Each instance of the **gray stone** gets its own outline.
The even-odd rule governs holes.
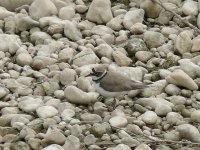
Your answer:
[[[53,106],[42,106],[36,109],[37,115],[41,118],[49,118],[54,116],[58,114],[57,108],[56,110]]]

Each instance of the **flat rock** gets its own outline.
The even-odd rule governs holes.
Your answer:
[[[93,0],[91,4],[90,5],[89,9],[87,13],[86,18],[87,19],[92,22],[94,22],[98,24],[103,24],[109,22],[113,17],[111,10],[111,4],[110,0]]]
[[[72,150],[80,150],[80,142],[79,138],[76,137],[72,135],[69,135],[66,140],[64,145],[63,146],[64,149],[67,150],[67,149]]]
[[[191,120],[195,122],[200,122],[200,110],[196,110],[192,112],[191,115]]]
[[[29,5],[35,0],[11,0],[9,1],[5,0],[1,0],[0,2],[0,6],[4,7],[5,8],[10,11],[13,11],[17,8],[24,5]]]
[[[98,122],[102,121],[102,119],[99,115],[95,114],[85,113],[80,115],[81,120],[85,121],[94,122]]]
[[[188,76],[185,72],[180,69],[178,69],[174,71],[166,78],[167,82],[180,86],[187,88],[191,90],[197,90],[198,88],[197,84],[195,83],[193,79]]]
[[[185,15],[192,16],[196,16],[198,13],[198,2],[191,0],[186,0],[183,5],[182,8],[182,10]]]

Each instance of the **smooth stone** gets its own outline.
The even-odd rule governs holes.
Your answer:
[[[8,94],[9,92],[10,91],[6,88],[2,87],[0,87],[0,98],[2,98]]]
[[[165,116],[170,112],[172,112],[172,108],[170,106],[162,104],[160,104],[156,107],[155,112],[158,116]]]
[[[75,15],[75,11],[73,7],[71,6],[65,6],[67,7],[62,7],[59,11],[59,18],[65,20],[71,20]]]
[[[82,39],[82,35],[80,31],[77,27],[77,23],[76,22],[72,22],[67,20],[65,20],[64,31],[64,35],[68,38],[73,41],[77,41]]]
[[[111,28],[112,30],[119,31],[123,28],[123,23],[122,25],[123,21],[123,15],[120,15],[116,16],[117,17],[111,19],[106,25],[107,26]]]
[[[144,1],[140,4],[140,8],[143,9],[144,9],[146,15],[150,18],[157,18],[159,16],[161,9],[160,5],[154,3],[150,0],[146,0]]]
[[[144,34],[143,40],[144,40],[149,48],[156,48],[164,44],[166,40],[167,39],[163,36],[164,35],[158,32],[152,31],[146,31]]]
[[[153,53],[148,51],[139,51],[135,53],[135,56],[139,61],[146,62],[153,57]]]
[[[66,150],[70,149],[68,150],[80,150],[80,146],[81,148],[80,143],[81,145],[79,138],[76,137],[72,135],[69,135],[66,140],[64,145],[63,146],[64,149]]]
[[[50,144],[51,143],[62,145],[65,143],[66,139],[65,135],[59,130],[57,129],[53,129],[49,128],[44,136],[45,142]]]
[[[54,116],[58,114],[57,108],[56,110],[53,106],[42,106],[36,109],[37,115],[41,118],[49,118]]]
[[[186,104],[187,101],[185,97],[181,96],[172,96],[170,102],[171,102],[175,105],[182,105]]]
[[[96,140],[97,140],[95,136],[92,134],[90,134],[86,136],[85,135],[84,142],[86,145],[90,145],[95,144]]]
[[[128,146],[124,144],[121,144],[117,145],[117,146],[112,149],[114,150],[130,150],[132,149]]]
[[[66,48],[64,49],[63,49],[59,52],[58,57],[59,60],[62,61],[70,63],[72,60],[76,52],[74,49],[70,48]]]
[[[187,88],[191,90],[197,90],[198,88],[197,84],[195,83],[193,79],[188,76],[185,72],[180,69],[176,69],[178,70],[173,71],[166,79],[167,82],[173,84]]]
[[[128,122],[126,118],[121,116],[116,116],[112,117],[109,121],[109,122],[111,126],[121,128],[126,126]]]
[[[144,144],[141,144],[134,149],[136,150],[152,150],[148,145]]]
[[[104,36],[106,34],[113,34],[114,32],[112,29],[106,26],[102,25],[96,25],[98,26],[93,26],[91,30],[92,34],[97,35]]]
[[[29,96],[24,96],[26,97],[20,97],[18,105],[18,107],[24,111],[25,112],[29,112],[27,113],[34,112],[35,112],[37,108],[42,106],[43,104],[44,106],[44,103],[42,99],[38,98],[34,98]]]
[[[132,10],[127,12],[124,17],[123,22],[124,27],[129,30],[130,30],[131,27],[136,23],[142,23],[144,19],[144,10],[142,9],[135,9],[137,10]]]
[[[132,62],[132,60],[123,53],[122,52],[117,50],[118,51],[114,51],[112,54],[113,57],[116,63],[120,66],[130,66]]]
[[[89,9],[86,15],[86,19],[92,22],[94,22],[98,24],[104,24],[110,21],[113,17],[111,9],[111,4],[110,0],[93,0],[89,7]]]
[[[190,16],[196,16],[198,13],[198,2],[191,0],[186,0],[183,5],[182,7],[182,11],[185,15]]]
[[[174,125],[175,123],[175,125],[182,121],[183,121],[183,117],[178,113],[174,112],[169,112],[166,117],[167,122],[170,124]]]
[[[34,69],[38,69],[38,70],[46,68],[48,66],[55,64],[57,61],[58,60],[50,57],[42,56],[36,56],[33,58],[33,62],[32,65]]]
[[[182,59],[177,62],[179,63],[182,70],[186,73],[192,78],[194,79],[198,77],[200,77],[200,66],[197,65],[190,61],[192,60],[189,59]]]
[[[70,85],[74,80],[75,82],[76,75],[76,71],[72,69],[66,68],[60,72],[60,77],[59,75],[60,81],[61,84],[66,86]]]
[[[170,95],[179,95],[181,93],[181,89],[175,85],[173,84],[168,84],[165,88],[165,92]]]
[[[178,133],[179,132],[182,139],[186,139],[193,142],[200,142],[200,134],[197,128],[194,126],[190,124],[181,124],[183,125],[179,125],[177,128]]]
[[[145,113],[140,116],[143,121],[147,124],[154,124],[158,121],[158,117],[156,113],[152,111],[146,111]]]
[[[138,125],[132,124],[128,124],[126,127],[126,131],[131,132],[138,135],[144,134],[143,133],[141,129]]]
[[[63,147],[57,144],[52,144],[42,149],[43,150],[64,150]]]
[[[147,27],[147,26],[141,23],[135,23],[135,24],[131,26],[130,31],[131,33],[136,35],[141,34],[142,34],[146,31]]]
[[[190,36],[187,31],[182,31],[177,37],[175,41],[175,47],[177,51],[181,54],[183,54],[187,52],[191,52],[190,51],[192,47],[192,41]]]
[[[1,113],[2,115],[11,114],[18,114],[19,112],[19,108],[17,107],[9,107],[9,104],[7,108],[7,106],[5,106],[1,109]]]
[[[145,107],[148,106],[152,108],[152,109],[156,109],[157,106],[158,108],[160,104],[168,105],[170,107],[174,107],[174,104],[162,98],[140,98],[134,102],[137,104],[139,104]]]
[[[72,117],[76,116],[75,115],[75,111],[71,109],[65,109],[61,114],[61,116],[62,120],[66,121],[67,120],[72,120]]]
[[[74,86],[68,86],[64,91],[65,96],[69,102],[76,104],[85,104],[85,105],[93,103],[97,101],[99,94],[95,92],[89,92],[87,93],[81,90]]]
[[[200,37],[199,36],[195,37],[192,41],[193,45],[191,51],[192,52],[199,52],[200,50]]]
[[[5,0],[1,0],[0,2],[0,6],[5,8],[10,11],[13,11],[14,12],[16,8],[20,7],[24,5],[29,5],[35,0],[11,0],[9,1]]]
[[[57,15],[58,12],[56,7],[52,1],[50,0],[44,0],[41,2],[40,0],[36,0],[30,5],[29,9],[29,13],[32,18],[36,20],[38,20],[43,17],[55,15]],[[47,6],[49,7],[46,7]]]
[[[173,34],[178,35],[179,31],[176,29],[171,27],[165,26],[167,27],[163,27],[161,31],[161,32],[165,37],[169,37],[170,34]]]
[[[114,51],[112,47],[110,45],[106,44],[102,44],[98,45],[96,48],[95,46],[95,50],[94,48],[96,54],[101,57],[106,57],[110,59],[112,59],[112,54]]]
[[[191,120],[195,122],[200,122],[200,110],[196,110],[192,112],[191,115]]]
[[[32,62],[32,58],[30,54],[26,53],[19,53],[21,54],[17,55],[16,60],[17,64],[19,64],[21,66],[30,65]]]
[[[99,115],[95,114],[85,113],[80,115],[81,120],[91,122],[101,122],[102,120],[102,119]]]

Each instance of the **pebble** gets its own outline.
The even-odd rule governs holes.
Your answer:
[[[79,138],[76,137],[72,135],[69,135],[66,140],[64,146],[63,144],[63,149],[78,150],[80,150],[80,143],[81,145]]]
[[[183,121],[183,117],[178,113],[174,112],[169,112],[166,117],[167,122],[171,124],[177,124],[182,121]]]
[[[183,54],[190,51],[192,47],[192,41],[190,37],[190,36],[187,31],[184,31],[180,33],[177,37],[175,43],[175,47],[177,51],[181,54]]]
[[[148,145],[144,144],[141,144],[134,149],[136,150],[145,150],[143,149],[148,150],[152,150]]]
[[[43,17],[54,15],[57,15],[58,12],[56,7],[52,1],[50,0],[46,0],[42,1],[42,2],[41,4],[40,0],[36,0],[30,5],[29,9],[29,13],[32,18],[36,20],[38,20]],[[46,7],[47,6],[49,7]]]
[[[142,120],[143,121],[147,124],[154,124],[158,121],[158,117],[156,113],[153,111],[146,111],[145,113],[140,116]]]
[[[196,110],[192,112],[191,115],[191,120],[195,122],[200,122],[200,116],[199,118],[200,114],[200,110]]]
[[[74,86],[69,86],[64,90],[64,94],[68,101],[75,104],[86,104],[84,105],[90,104],[96,102],[99,95],[98,93],[94,92],[87,92],[87,93],[81,90]]]
[[[95,144],[96,140],[97,140],[93,134],[91,134],[87,135],[84,139],[84,143],[87,145],[90,145]]]
[[[160,104],[156,107],[155,112],[158,116],[165,116],[170,112],[172,112],[172,108],[171,107],[167,105]]]
[[[66,86],[72,84],[73,81],[75,81],[76,75],[76,74],[75,70],[67,68],[64,69],[64,71],[63,69],[61,73],[60,71],[60,77],[59,75],[60,79],[60,82],[61,84]]]
[[[126,150],[130,150],[132,149],[128,146],[124,144],[120,144],[118,145],[112,149],[115,150],[123,150],[121,149]]]
[[[64,150],[63,147],[57,144],[52,144],[42,149],[43,150]]]
[[[111,10],[111,4],[110,0],[100,0],[102,1],[97,0],[93,0],[91,4],[90,5],[89,9],[87,13],[86,18],[87,19],[92,22],[94,22],[98,24],[101,24],[109,22],[113,17]]]
[[[139,51],[135,53],[135,56],[139,61],[146,62],[152,58],[153,57],[153,53],[148,51]]]
[[[35,112],[37,108],[38,108],[44,105],[44,104],[43,100],[39,98],[35,98],[27,96],[23,97],[22,96],[19,100],[18,107],[25,112],[32,113],[30,112]]]
[[[170,95],[179,95],[181,93],[181,89],[175,85],[173,84],[168,84],[165,88],[165,92]]]
[[[123,20],[123,24],[126,29],[130,30],[131,27],[136,23],[142,23],[144,19],[144,10],[142,9],[135,9],[137,10],[128,11],[125,15]]]
[[[143,38],[146,43],[149,48],[156,48],[164,44],[166,40],[167,39],[163,36],[164,35],[158,32],[152,31],[147,31],[144,33],[144,37]]]
[[[195,83],[193,79],[188,76],[185,72],[180,69],[178,69],[174,71],[166,78],[167,82],[180,86],[187,88],[191,90],[197,90],[198,88],[197,84]],[[185,82],[182,82],[183,81]]]
[[[196,2],[192,0],[189,0],[185,1],[185,2],[182,7],[182,10],[185,15],[190,16],[196,16],[198,13],[198,6],[197,2]]]
[[[102,119],[99,115],[95,114],[86,113],[82,114],[81,114],[80,118],[82,118],[80,119],[84,121],[95,122],[101,122],[102,120]]]
[[[111,118],[110,117],[109,123],[112,125],[110,126],[121,128],[126,126],[128,122],[127,119],[121,116],[115,116]]]
[[[53,106],[42,106],[36,109],[37,115],[41,118],[49,118],[54,116],[58,114],[57,108],[56,110]]]
[[[65,20],[71,20],[75,15],[75,11],[73,7],[71,6],[65,6],[67,7],[62,7],[59,11],[59,18]]]
[[[130,66],[132,62],[132,60],[123,53],[120,51],[114,51],[112,54],[113,57],[116,63],[120,66]]]
[[[44,137],[46,143],[50,144],[51,143],[62,145],[65,143],[66,139],[67,138],[63,135],[65,134],[63,134],[57,129],[50,129],[50,127],[47,131],[47,132]]]
[[[183,125],[179,125],[177,128],[178,133],[179,132],[182,139],[186,139],[193,142],[199,142],[200,140],[200,134],[197,128],[194,126],[190,124],[181,124]]]

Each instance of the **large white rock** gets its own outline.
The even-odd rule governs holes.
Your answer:
[[[56,110],[53,106],[42,106],[36,109],[37,115],[41,118],[49,118],[54,116],[58,114],[57,108]]]
[[[192,112],[191,115],[191,120],[195,122],[200,122],[200,110],[196,110]]]
[[[157,114],[153,111],[146,111],[145,113],[140,116],[143,121],[147,124],[155,124],[158,120],[158,118]]]
[[[128,11],[125,15],[123,20],[123,24],[126,29],[130,30],[131,27],[136,23],[142,23],[144,19],[144,10],[142,9],[135,9],[137,10]]]
[[[192,41],[190,36],[187,31],[184,31],[180,33],[177,37],[175,43],[175,47],[177,51],[181,54],[183,54],[187,52],[191,52],[190,51],[192,47]]]
[[[19,53],[21,54],[17,55],[16,60],[17,64],[19,64],[21,66],[30,65],[32,62],[32,58],[30,54],[28,53]]]
[[[195,79],[196,77],[200,77],[200,67],[192,62],[191,61],[190,59],[182,59],[177,62],[179,63],[182,70],[186,73],[192,78]]]
[[[52,144],[42,149],[43,150],[64,150],[63,147],[57,144]]]
[[[62,85],[66,85],[66,86],[70,84],[74,81],[75,81],[76,75],[76,74],[75,70],[67,68],[65,68],[60,74],[60,81]]]
[[[90,104],[96,102],[99,95],[98,93],[94,92],[87,92],[89,93],[84,92],[76,87],[74,86],[68,86],[65,90],[64,92],[65,96],[69,102],[76,104]]]
[[[21,97],[19,100],[18,107],[24,111],[27,112],[31,113],[29,112],[35,112],[37,108],[45,104],[44,103],[42,100],[43,99],[38,98],[34,98],[29,96],[24,96],[26,97]]]
[[[4,7],[5,8],[10,11],[13,11],[17,8],[24,5],[29,5],[35,0],[0,0],[0,6]]]
[[[126,126],[128,122],[126,118],[121,116],[116,116],[112,117],[109,121],[109,122],[111,126],[121,128]]]
[[[59,18],[65,20],[71,20],[75,15],[75,11],[73,7],[71,6],[65,6],[67,7],[62,7],[59,11]]]
[[[86,18],[87,19],[92,22],[94,22],[98,24],[101,24],[109,22],[113,17],[111,10],[111,4],[110,0],[93,0],[91,4],[87,13]]]
[[[186,0],[183,5],[182,8],[182,10],[185,15],[192,16],[196,16],[198,13],[198,2],[191,0]]]
[[[66,150],[70,149],[68,150],[80,150],[80,146],[81,148],[80,143],[80,142],[79,138],[75,137],[77,136],[69,135],[66,140],[64,145],[63,146],[64,149]]]
[[[168,83],[170,83],[180,86],[187,88],[191,90],[196,90],[198,89],[198,85],[194,82],[195,81],[183,71],[180,69],[176,69],[178,70],[173,71],[166,79]]]
[[[40,18],[54,15],[57,15],[58,12],[56,7],[52,1],[50,0],[35,0],[31,5],[29,8],[29,13],[32,18],[36,20],[39,20]]]
[[[190,124],[181,124],[183,125],[179,125],[177,128],[178,132],[179,132],[182,139],[186,139],[193,142],[200,142],[200,134],[197,128],[194,126]]]

